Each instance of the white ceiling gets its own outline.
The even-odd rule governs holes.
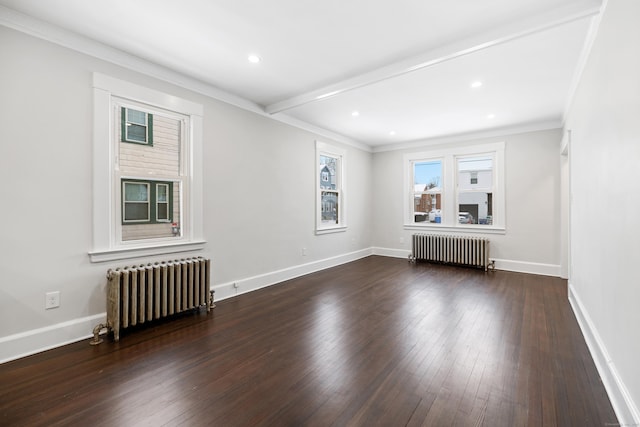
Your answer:
[[[447,2],[404,0],[321,0],[250,0],[114,0],[99,2],[81,0],[0,0],[0,5],[144,59],[256,104],[262,111],[277,118],[291,117],[374,147],[464,133],[529,126],[559,126],[579,68],[591,21],[600,8],[601,0],[454,0]],[[255,65],[246,60],[249,54],[259,55],[263,60]],[[484,83],[479,89],[469,87],[474,80]]]

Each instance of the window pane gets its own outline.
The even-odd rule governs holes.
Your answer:
[[[127,109],[127,120],[129,123],[133,123],[142,125],[146,125],[146,114],[145,112],[129,109]]]
[[[127,124],[127,132],[126,139],[131,141],[146,142],[146,134],[147,130],[146,126],[144,126],[133,124]]]
[[[458,169],[458,190],[474,190],[483,189],[492,190],[493,186],[493,159],[490,157],[478,157],[474,158],[460,158],[457,163]]]
[[[338,159],[330,156],[321,155],[319,156],[320,162],[320,188],[325,189],[330,189],[335,190],[337,187],[337,179],[336,175],[338,164]]]
[[[125,203],[124,216],[124,221],[137,221],[142,220],[146,221],[149,220],[149,203]]]
[[[157,202],[166,202],[168,201],[167,196],[168,198],[168,186],[165,184],[158,184],[157,187]]]
[[[125,201],[132,201],[147,202],[149,199],[148,190],[148,184],[142,183],[125,183]]]
[[[493,221],[493,200],[492,193],[484,192],[461,192],[458,196],[458,222],[461,224],[473,224],[492,225]]]
[[[338,192],[322,191],[321,194],[321,219],[323,223],[338,223],[338,208],[339,210],[338,201]]]
[[[157,206],[157,220],[162,221],[162,220],[166,221],[169,219],[168,208],[168,203],[158,203]]]
[[[442,162],[439,160],[415,162],[413,166],[414,188],[414,222],[423,222],[440,223],[442,218],[442,200],[441,193],[442,189],[441,185],[442,181]]]
[[[414,194],[414,222],[422,222],[441,223],[442,217],[442,212],[441,208],[442,202],[442,197],[441,193],[430,192],[428,193],[422,193]]]
[[[440,187],[442,182],[442,161],[436,161],[418,162],[414,164],[414,179],[415,191],[418,192],[433,190],[434,191],[441,191]]]

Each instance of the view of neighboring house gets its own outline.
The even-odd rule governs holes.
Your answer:
[[[323,222],[331,222],[336,223],[338,219],[338,194],[336,191],[336,158],[329,156],[320,155],[320,175],[319,177],[321,193],[321,218]]]
[[[414,205],[415,221],[418,222],[426,221],[435,222],[437,217],[436,212],[441,210],[441,189],[431,184],[414,184]]]
[[[464,223],[485,224],[492,224],[493,208],[493,174],[492,159],[475,159],[461,159],[458,163],[458,175],[457,180],[459,221]]]

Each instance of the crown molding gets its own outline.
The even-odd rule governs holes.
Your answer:
[[[64,47],[145,75],[220,101],[259,115],[359,149],[368,152],[373,151],[369,145],[345,136],[291,117],[285,114],[274,115],[266,113],[263,107],[258,104],[191,77],[109,46],[105,44],[0,5],[0,25]]]
[[[590,54],[595,41],[602,18],[608,4],[608,0],[603,0],[599,13],[594,15],[591,19],[589,28],[576,68],[575,72],[570,85],[569,90],[564,108],[562,121],[564,126],[567,119],[583,73],[587,65]]]
[[[504,127],[481,131],[455,134],[412,141],[401,143],[381,145],[373,147],[373,153],[403,150],[423,147],[428,146],[463,142],[481,139],[501,137],[518,134],[539,131],[558,129],[562,128],[562,123],[559,118],[558,120],[552,120],[528,123],[514,126]]]

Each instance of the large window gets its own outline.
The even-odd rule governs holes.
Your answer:
[[[316,192],[317,196],[316,221],[316,233],[319,234],[342,231],[346,230],[346,219],[344,207],[345,198],[344,189],[344,178],[345,158],[344,151],[336,147],[318,141],[316,144]]]
[[[94,262],[196,250],[203,248],[202,180],[202,106],[193,102],[96,73],[94,73],[94,153],[93,248],[89,254]]]
[[[472,146],[453,147],[449,149],[436,149],[426,152],[408,154],[404,156],[405,168],[405,228],[429,228],[445,230],[503,232],[505,223],[504,160],[504,143],[495,143]]]

